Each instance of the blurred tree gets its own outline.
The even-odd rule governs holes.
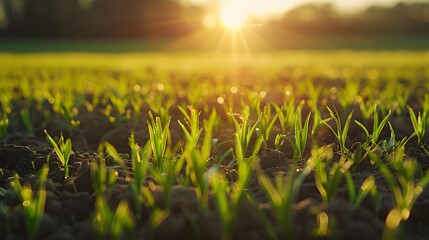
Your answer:
[[[6,7],[3,0],[0,0],[0,29],[4,29],[8,27],[9,23],[9,16],[7,14]]]
[[[358,35],[377,34],[429,34],[429,3],[419,3],[409,4],[399,3],[391,7],[370,7],[361,13],[350,15],[340,15],[331,4],[320,5],[308,4],[300,6],[285,13],[282,19],[276,22],[277,26],[281,26],[286,29],[296,32],[308,34],[354,34]]]
[[[192,30],[188,20],[188,16],[181,14],[185,11],[183,6],[178,1],[170,0],[5,0],[4,8],[10,23],[7,29],[3,30],[3,35],[23,37],[174,37],[189,33]],[[194,7],[193,10],[197,13],[199,10]]]

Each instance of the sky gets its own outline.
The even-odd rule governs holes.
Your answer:
[[[219,3],[220,5],[224,5],[233,2],[240,2],[249,14],[260,16],[265,16],[273,14],[278,14],[283,13],[287,10],[302,4],[309,3],[333,3],[341,12],[345,12],[350,13],[365,9],[368,5],[391,6],[395,4],[400,0],[189,0],[189,1],[202,4],[209,3]],[[411,0],[404,0],[401,2],[414,2]]]

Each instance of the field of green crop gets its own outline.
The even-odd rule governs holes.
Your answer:
[[[95,54],[73,53],[41,54],[0,54],[0,239],[347,239],[425,239],[429,237],[429,131],[429,52],[366,52],[336,51],[316,52],[297,51],[293,52],[227,53],[206,52]]]

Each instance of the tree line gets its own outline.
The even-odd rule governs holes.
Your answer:
[[[49,37],[58,38],[105,37],[115,38],[128,37],[176,37],[190,32],[199,26],[195,21],[195,17],[201,18],[201,9],[192,6],[186,7],[181,5],[178,1],[170,0],[3,0],[8,24],[0,33],[4,36],[21,37]]]

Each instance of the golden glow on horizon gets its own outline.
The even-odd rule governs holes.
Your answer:
[[[245,22],[247,18],[247,13],[245,9],[245,5],[238,2],[233,2],[231,3],[226,5],[222,7],[219,14],[220,14],[220,19],[224,27],[234,30],[236,30],[242,27]]]
[[[260,17],[265,17],[276,16],[278,17],[283,15],[283,13],[301,5],[308,4],[321,4],[330,3],[342,13],[352,13],[357,12],[363,10],[369,6],[373,5],[382,6],[392,6],[401,0],[362,0],[358,1],[342,0],[187,0],[201,5],[209,3],[216,3],[223,6],[239,1],[240,2],[245,2],[240,5],[244,6],[245,12],[249,15]]]

